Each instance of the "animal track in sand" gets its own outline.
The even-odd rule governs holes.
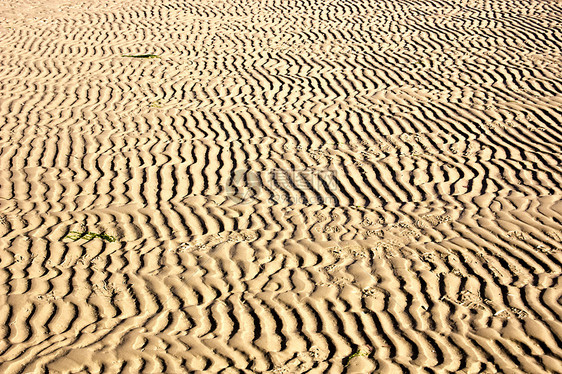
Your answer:
[[[258,235],[255,231],[249,230],[242,230],[244,231],[237,232],[223,233],[207,235],[202,237],[196,238],[189,242],[185,242],[180,244],[177,249],[177,252],[192,251],[208,251],[221,244],[226,243],[251,242],[257,239]]]

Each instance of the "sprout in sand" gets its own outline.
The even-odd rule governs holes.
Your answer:
[[[85,241],[90,241],[96,238],[99,238],[106,241],[110,242],[114,242],[117,240],[116,237],[103,233],[97,233],[85,231],[81,232],[74,231],[70,231],[70,233],[64,237],[75,241],[82,239],[87,240]]]
[[[122,57],[139,58],[147,59],[154,58],[160,58],[160,56],[159,55],[149,54],[141,54],[137,55],[122,55]]]

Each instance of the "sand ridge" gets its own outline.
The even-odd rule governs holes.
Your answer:
[[[417,373],[557,373],[562,365],[561,304],[562,218],[560,25],[562,10],[558,1],[455,0],[451,1],[248,1],[232,0],[89,2],[10,0],[0,4],[0,211],[0,369],[1,373]],[[68,238],[70,231],[105,235]]]

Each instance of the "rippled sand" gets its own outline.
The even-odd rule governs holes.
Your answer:
[[[562,166],[562,4],[558,1],[247,0],[73,1],[5,0],[0,5],[0,373],[562,373]]]

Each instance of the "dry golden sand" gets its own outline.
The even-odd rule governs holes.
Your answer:
[[[2,0],[0,12],[0,373],[541,373],[562,373],[561,273],[562,257],[562,73],[562,4],[558,1],[249,0],[79,1]],[[85,230],[117,237],[70,240],[67,233]],[[122,57],[133,54],[155,54],[161,58]]]

